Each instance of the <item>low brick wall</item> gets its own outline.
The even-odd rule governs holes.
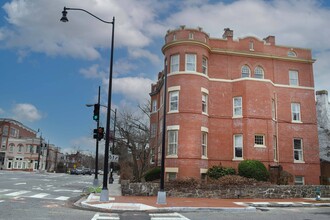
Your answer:
[[[321,197],[330,198],[330,185],[322,185],[318,186],[314,185],[303,185],[299,186],[293,185],[275,185],[273,186],[231,186],[233,187],[210,186],[205,189],[197,187],[194,189],[183,188],[179,189],[165,189],[167,196],[172,197],[185,197],[208,198],[269,198],[273,199],[282,198],[315,198],[317,189],[320,189],[321,193]],[[127,181],[121,181],[122,195],[129,196],[127,195],[136,196],[156,196],[159,190],[159,183],[130,183]]]

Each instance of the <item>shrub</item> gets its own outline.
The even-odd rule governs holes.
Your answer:
[[[264,164],[261,162],[257,160],[243,160],[245,161],[241,161],[238,166],[238,174],[241,176],[249,178],[253,178],[259,181],[267,181],[269,178],[269,173]]]
[[[234,168],[228,167],[218,166],[214,166],[210,168],[209,168],[207,172],[207,176],[213,179],[219,179],[221,177],[228,175],[232,175],[236,174],[236,172]]]
[[[236,175],[226,175],[216,180],[212,180],[208,183],[212,184],[229,187],[227,186],[241,186],[246,185],[257,186],[261,186],[268,185],[271,183],[258,181],[256,179],[252,178],[248,178]]]
[[[153,168],[146,172],[146,173],[144,177],[147,182],[153,181],[159,179],[160,179],[161,171],[160,167],[155,167]]]

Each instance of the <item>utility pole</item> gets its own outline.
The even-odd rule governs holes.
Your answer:
[[[97,186],[99,185],[98,178],[98,158],[99,138],[96,138],[96,148],[95,165],[95,175],[93,183],[93,186]],[[100,87],[99,85],[98,92],[98,102],[97,104],[100,109]],[[97,123],[97,130],[99,127],[99,120],[100,118],[98,114],[98,117],[96,121]]]
[[[112,144],[111,154],[114,155],[114,150],[115,138],[116,122],[116,115],[117,109],[115,109],[114,114],[115,114],[114,121],[114,127],[112,141],[113,141]],[[112,184],[114,180],[113,175],[114,164],[112,161],[110,164],[110,174],[109,183]]]

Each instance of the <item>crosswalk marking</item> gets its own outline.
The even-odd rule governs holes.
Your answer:
[[[0,193],[5,192],[11,191],[8,189],[0,189]]]
[[[91,220],[119,220],[120,218],[118,214],[116,213],[96,213]]]
[[[55,200],[60,200],[65,201],[63,200],[67,200],[71,197],[60,196],[60,197],[55,198]]]
[[[37,194],[30,196],[32,198],[43,198],[49,195],[50,194],[44,193],[41,193]]]
[[[23,183],[16,183],[13,185],[26,185],[28,183],[25,182],[21,182]]]
[[[15,196],[13,197],[24,194],[31,192],[32,191],[17,191],[19,192],[14,192],[6,194],[4,195],[9,196]]]
[[[4,200],[0,200],[0,204],[2,202],[4,202]]]
[[[190,220],[184,216],[180,214],[175,212],[176,213],[161,213],[149,214],[149,215],[151,218],[151,220]]]

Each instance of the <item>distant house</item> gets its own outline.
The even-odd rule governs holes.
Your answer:
[[[9,170],[20,170],[31,171],[38,170],[38,160],[39,162],[39,170],[49,170],[49,167],[54,167],[52,157],[48,157],[48,153],[54,148],[54,146],[47,144],[42,137],[37,137],[37,132],[18,121],[11,119],[4,118],[0,118],[0,139],[1,143],[0,150],[0,169]],[[38,153],[41,148],[40,154]],[[41,144],[43,146],[40,148]]]
[[[321,91],[317,91],[316,94],[316,100],[317,98],[316,104],[318,120],[318,131],[319,137],[320,155],[321,177],[321,184],[328,185],[330,185],[330,105],[328,97],[328,93],[325,89]]]

